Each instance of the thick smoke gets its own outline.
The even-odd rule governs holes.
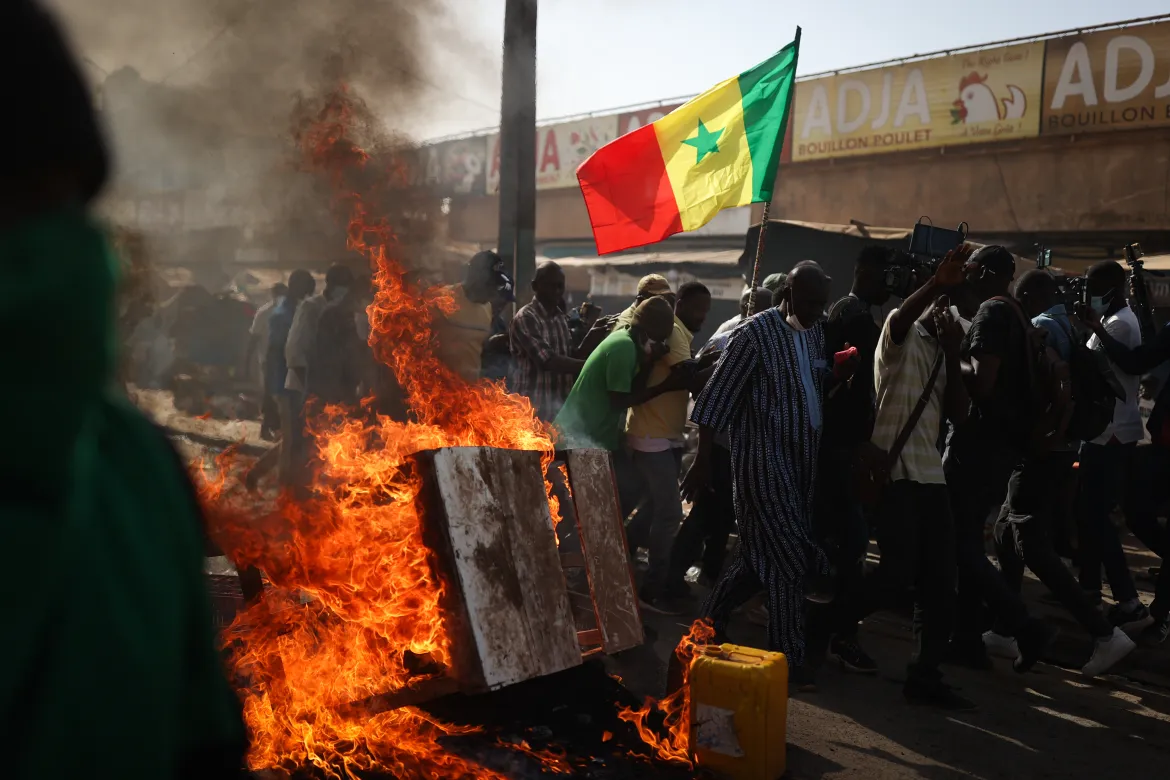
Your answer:
[[[112,219],[151,235],[155,259],[166,263],[221,262],[249,253],[259,256],[274,252],[283,266],[303,254],[307,263],[329,262],[341,251],[323,191],[297,165],[296,130],[342,82],[366,106],[362,142],[381,149],[409,147],[409,133],[424,123],[425,103],[443,99],[442,85],[452,72],[492,74],[497,70],[490,49],[467,39],[446,0],[53,0],[85,60],[114,142],[118,175],[107,202]],[[490,93],[490,85],[463,84],[461,91]]]

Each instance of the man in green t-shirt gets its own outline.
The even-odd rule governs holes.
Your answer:
[[[666,345],[674,326],[674,312],[666,300],[656,297],[642,302],[636,310],[629,328],[619,328],[609,335],[587,359],[554,424],[560,435],[557,449],[575,449],[594,448],[615,451],[619,448],[621,434],[629,408],[643,403],[665,392],[684,388],[692,372],[690,363],[678,364],[664,381],[650,388],[645,387],[649,367],[666,352]]]

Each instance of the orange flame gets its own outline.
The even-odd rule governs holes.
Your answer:
[[[218,477],[198,472],[213,537],[238,566],[258,565],[273,586],[262,601],[240,614],[230,630],[233,672],[240,683],[252,739],[249,764],[252,769],[314,767],[330,778],[350,778],[374,770],[400,776],[482,778],[499,776],[442,749],[436,739],[470,730],[439,722],[410,706],[373,715],[354,703],[404,690],[442,675],[452,655],[440,605],[441,585],[431,570],[415,500],[422,488],[407,459],[418,451],[457,446],[480,446],[541,451],[546,474],[553,458],[553,440],[528,401],[487,382],[469,385],[435,357],[431,346],[434,309],[450,312],[455,303],[446,290],[419,287],[395,258],[397,239],[386,217],[375,216],[373,204],[410,181],[404,162],[370,155],[350,139],[354,101],[343,88],[332,97],[299,139],[308,169],[325,174],[347,222],[347,247],[367,259],[377,290],[367,312],[371,327],[369,343],[377,359],[393,369],[413,415],[408,423],[381,416],[352,417],[353,411],[330,406],[308,424],[320,463],[308,500],[281,495],[274,508],[225,477],[233,468],[230,454],[217,459]],[[546,764],[558,772],[564,759],[541,753]],[[555,527],[560,514],[546,477]]]
[[[694,766],[689,746],[690,740],[690,694],[688,682],[691,662],[714,637],[714,628],[709,621],[702,619],[694,622],[688,634],[681,639],[675,651],[683,671],[683,684],[679,689],[660,701],[655,701],[649,697],[639,709],[623,708],[619,713],[619,718],[634,725],[641,739],[654,750],[656,756],[665,761]],[[661,713],[663,734],[648,723],[649,716],[654,712]]]

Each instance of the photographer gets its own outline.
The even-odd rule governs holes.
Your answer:
[[[984,530],[988,514],[1004,500],[1008,479],[1029,449],[1033,410],[1020,400],[1033,397],[1026,314],[1008,293],[1015,271],[1015,259],[1003,246],[983,246],[972,256],[965,270],[967,291],[982,303],[962,344],[963,373],[972,402],[972,412],[964,423],[954,425],[944,457],[944,471],[955,517],[957,562],[959,574],[955,627],[950,654],[953,661],[978,669],[992,668],[983,641],[983,602],[990,606],[999,624],[1016,637],[1020,655],[1015,664],[1017,671],[1026,671],[1037,661],[1056,631],[1028,615],[1027,608],[986,556]]]
[[[1108,613],[1110,622],[1129,631],[1140,630],[1151,622],[1148,609],[1141,603],[1117,532],[1108,518],[1121,499],[1126,474],[1137,444],[1144,436],[1138,400],[1139,377],[1125,374],[1113,367],[1127,396],[1116,403],[1113,421],[1100,437],[1083,445],[1080,463],[1082,520],[1080,585],[1091,594],[1100,594],[1102,565],[1110,585],[1115,604]],[[1121,345],[1133,349],[1142,344],[1139,321],[1126,300],[1127,277],[1124,267],[1112,260],[1093,265],[1086,276],[1091,312],[1101,319],[1104,332]],[[1088,344],[1091,349],[1104,350],[1101,338],[1095,334]]]
[[[942,682],[939,667],[945,656],[953,611],[955,571],[955,531],[940,456],[935,443],[943,416],[959,424],[968,416],[969,404],[959,356],[964,331],[952,314],[946,291],[960,285],[971,249],[964,246],[948,254],[929,281],[912,294],[886,319],[877,348],[875,369],[877,406],[872,442],[875,452],[888,466],[888,484],[884,484],[875,517],[882,562],[857,591],[846,612],[852,624],[880,608],[896,604],[902,594],[913,589],[915,646],[903,690],[908,701],[951,709],[970,709],[975,705]]]
[[[1154,643],[1163,643],[1170,634],[1170,551],[1170,528],[1158,524],[1158,510],[1170,497],[1170,414],[1170,380],[1164,380],[1147,425],[1151,438],[1151,446],[1140,448],[1133,464],[1131,483],[1124,502],[1124,510],[1128,525],[1135,535],[1162,559],[1162,563],[1155,588],[1155,598],[1149,609],[1151,624],[1144,631],[1143,638]],[[1112,362],[1127,375],[1140,376],[1170,361],[1170,323],[1165,324],[1155,340],[1130,348],[1112,336],[1097,316],[1087,312],[1085,320]]]
[[[893,252],[880,246],[868,246],[856,258],[851,292],[831,306],[825,328],[827,356],[855,347],[858,355],[857,379],[834,390],[825,400],[823,433],[818,469],[815,530],[834,564],[834,599],[846,599],[861,586],[865,558],[870,536],[868,524],[850,480],[841,478],[851,472],[857,446],[869,440],[874,424],[873,366],[881,331],[874,318],[873,309],[884,305],[892,295],[886,284],[886,274]],[[829,652],[846,670],[861,673],[876,673],[877,665],[859,644],[857,622],[835,620],[832,613],[841,612],[813,606],[810,611],[810,638],[818,651],[832,634]]]
[[[1027,454],[1012,473],[1008,483],[1007,499],[1001,511],[995,533],[997,552],[1005,578],[1017,594],[1020,590],[1024,565],[1028,567],[1095,640],[1093,655],[1082,671],[1090,677],[1102,673],[1134,649],[1135,645],[1123,632],[1114,629],[1100,612],[1093,607],[1053,547],[1053,533],[1058,488],[1071,478],[1077,450],[1065,442],[1049,451]],[[1059,303],[1057,282],[1047,270],[1035,269],[1025,274],[1017,284],[1016,297],[1034,325],[1044,331],[1047,343],[1065,363],[1070,361],[1075,333],[1063,303]],[[997,636],[989,631],[984,638],[989,645]]]

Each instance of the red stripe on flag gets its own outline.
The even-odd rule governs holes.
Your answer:
[[[599,255],[656,242],[683,230],[676,201],[666,170],[653,125],[646,125],[602,147],[579,167],[577,175],[589,214]]]

